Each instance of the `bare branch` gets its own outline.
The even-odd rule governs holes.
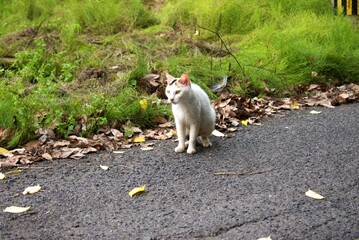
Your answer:
[[[218,37],[228,53],[229,54],[231,55],[236,62],[243,74],[243,76],[245,75],[244,70],[244,69],[238,60],[235,56],[229,49],[219,33],[219,32],[218,28],[217,31],[214,31],[205,27],[201,26],[197,24],[194,25],[199,28],[210,32],[214,34]]]

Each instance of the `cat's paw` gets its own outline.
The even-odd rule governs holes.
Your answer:
[[[205,141],[207,142],[202,142],[203,147],[208,148],[212,146],[212,143],[209,141]]]
[[[178,146],[175,148],[175,152],[179,153],[184,151],[185,149],[186,148],[182,146]]]
[[[203,147],[207,148],[212,146],[212,144],[209,140],[208,137],[201,137],[201,140]]]
[[[192,147],[189,147],[187,150],[188,155],[189,154],[193,154],[196,153],[196,149]]]

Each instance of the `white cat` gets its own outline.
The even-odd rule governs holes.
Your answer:
[[[166,72],[167,83],[166,94],[170,103],[172,103],[172,109],[175,120],[176,127],[179,143],[174,152],[183,152],[186,146],[185,139],[189,134],[189,139],[187,153],[192,154],[196,152],[195,145],[199,135],[201,142],[204,147],[210,147],[212,145],[208,138],[214,129],[215,125],[215,110],[211,105],[209,97],[202,88],[190,81],[189,76],[185,73],[182,74],[180,78],[175,78]]]

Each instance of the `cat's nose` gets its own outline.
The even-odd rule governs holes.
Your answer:
[[[173,103],[174,102],[174,98],[170,99],[170,102]]]

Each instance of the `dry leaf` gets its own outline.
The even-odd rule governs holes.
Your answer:
[[[309,114],[320,114],[322,112],[320,111],[313,110],[309,112],[311,113]]]
[[[145,142],[145,138],[142,136],[138,136],[140,137],[135,137],[133,141],[135,143],[140,143]]]
[[[225,135],[221,132],[215,129],[214,131],[213,129],[212,135],[213,135],[217,137],[224,137]]]
[[[40,185],[35,185],[37,186],[31,186],[26,188],[22,194],[24,195],[29,194],[33,194],[39,192],[41,189]]]
[[[2,180],[6,179],[6,175],[0,172],[0,180]]]
[[[132,197],[136,195],[145,191],[145,185],[144,185],[140,187],[137,187],[133,189],[129,192],[129,195]]]
[[[117,140],[121,139],[124,135],[122,132],[116,129],[112,129],[110,130],[113,135],[115,138],[115,140]]]
[[[51,155],[49,153],[45,153],[41,155],[43,156],[42,157],[47,160],[51,160],[50,161],[53,159]]]
[[[326,198],[317,193],[309,189],[307,190],[309,191],[305,192],[306,197],[307,196],[315,199],[321,200],[319,199],[323,199]]]
[[[56,148],[56,147],[60,147],[69,146],[71,144],[70,141],[64,140],[59,140],[61,141],[56,141],[53,146]]]
[[[272,240],[271,237],[272,236],[270,236],[266,237],[257,239],[258,240]]]
[[[132,127],[133,134],[134,133],[142,133],[142,130],[138,127]]]
[[[124,151],[122,151],[116,150],[112,152],[115,154],[122,154],[126,152]]]
[[[11,207],[6,207],[3,211],[3,212],[14,213],[20,213],[28,211],[31,208],[29,207],[25,207],[9,206]]]
[[[149,151],[155,149],[152,147],[144,147],[140,149],[144,151]]]
[[[100,168],[106,171],[107,170],[110,168],[108,166],[100,165]]]

